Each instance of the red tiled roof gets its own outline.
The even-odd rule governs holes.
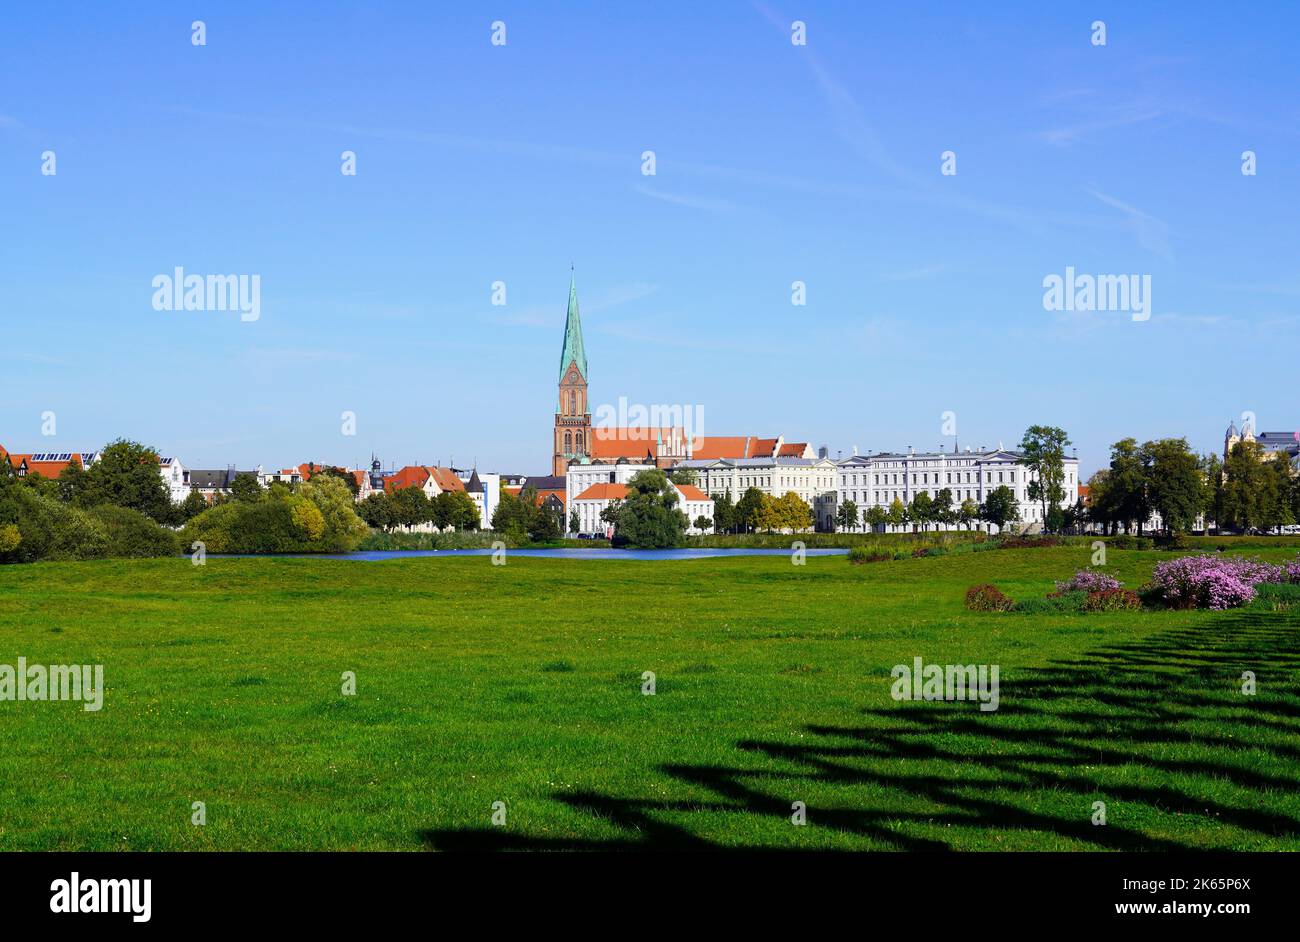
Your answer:
[[[692,501],[708,501],[710,498],[696,486],[687,484],[674,485],[685,499]]]
[[[433,478],[435,483],[441,491],[465,491],[464,483],[460,479],[451,469],[442,467],[431,467],[427,469]]]
[[[566,504],[567,496],[566,491],[562,489],[547,489],[538,491],[538,502],[539,506],[548,496],[555,496],[561,504]]]
[[[16,471],[26,461],[26,474],[40,474],[44,479],[57,480],[65,468],[75,461],[79,466],[84,468],[84,464],[79,454],[74,454],[69,461],[31,461],[31,454],[10,454],[6,455],[12,466]]]
[[[605,482],[591,485],[575,498],[575,500],[604,500],[621,499],[626,497],[627,491],[625,485]]]
[[[622,457],[630,459],[642,459],[648,455],[652,457],[658,456],[658,442],[663,441],[670,441],[674,430],[646,427],[613,428],[607,427],[592,429],[590,436],[589,449],[590,457],[594,459],[616,459]]]
[[[430,475],[428,469],[422,466],[405,466],[384,479],[385,490],[390,492],[412,486],[423,488]]]
[[[702,436],[696,439],[696,445],[691,452],[694,459],[713,460],[728,458],[734,459],[751,457],[750,450],[750,443],[754,440],[747,436],[732,437],[714,436]]]
[[[786,443],[781,447],[777,453],[777,457],[802,457],[809,451],[809,445],[806,443]]]

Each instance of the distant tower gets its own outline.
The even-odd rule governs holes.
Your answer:
[[[583,341],[576,290],[576,279],[572,274],[560,367],[557,404],[554,427],[552,475],[565,475],[569,460],[590,457],[591,421],[588,399],[587,361]]]
[[[1226,462],[1234,445],[1241,441],[1241,435],[1239,434],[1234,422],[1231,422],[1225,434],[1224,461]]]
[[[384,487],[382,471],[382,465],[379,459],[372,452],[372,457],[370,475],[370,485],[373,490],[383,491]]]

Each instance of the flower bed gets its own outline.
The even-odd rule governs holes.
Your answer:
[[[1121,583],[1113,577],[1091,569],[1082,569],[1077,571],[1071,579],[1063,582],[1056,582],[1057,595],[1077,591],[1088,593],[1113,590],[1121,588]]]
[[[1268,583],[1273,584],[1289,581],[1290,565],[1286,568],[1236,556],[1197,555],[1163,562],[1156,566],[1151,586],[1151,595],[1170,607],[1179,609],[1202,608],[1221,610],[1247,604],[1255,598],[1257,585]]]

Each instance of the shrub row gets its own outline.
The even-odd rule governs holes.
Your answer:
[[[0,501],[0,563],[94,559],[109,557],[158,557],[178,554],[180,547],[176,534],[137,511],[108,504],[84,510],[24,487],[5,488]]]

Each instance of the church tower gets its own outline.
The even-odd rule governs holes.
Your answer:
[[[571,280],[559,377],[559,396],[555,415],[552,475],[565,475],[569,461],[574,458],[584,459],[590,455],[591,421],[588,400],[587,362],[583,342],[576,290],[576,280],[571,274]]]

